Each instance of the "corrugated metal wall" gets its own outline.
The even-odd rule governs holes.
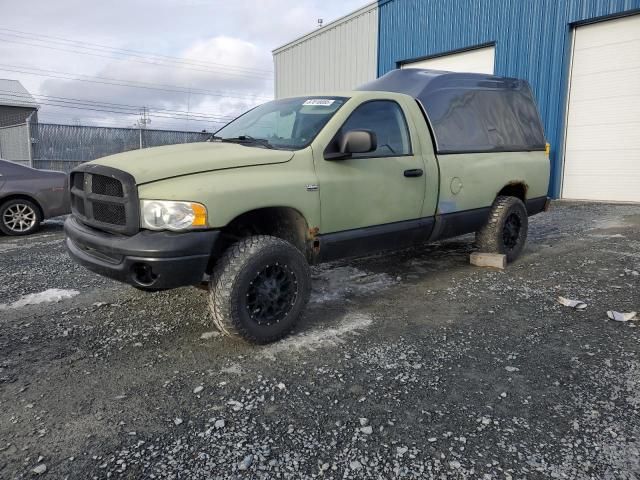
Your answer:
[[[552,145],[552,175],[550,193],[557,198],[559,194],[561,175],[561,159],[570,55],[572,24],[640,10],[640,0],[379,0],[379,35],[378,74],[381,75],[397,67],[397,62],[435,55],[488,43],[496,43],[495,71],[497,75],[525,78],[530,82],[536,96],[544,123],[546,136]]]
[[[275,97],[279,98],[312,93],[322,93],[328,91],[349,90],[358,85],[376,78],[377,72],[378,16],[377,5],[373,3],[355,12],[293,42],[273,51],[275,72]]]

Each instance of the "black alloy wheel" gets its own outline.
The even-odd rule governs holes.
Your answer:
[[[269,326],[278,323],[288,315],[295,304],[298,294],[298,283],[294,272],[283,265],[277,263],[273,265],[268,265],[250,282],[246,297],[246,307],[251,319],[259,325]]]
[[[311,280],[309,266],[305,255],[291,243],[281,238],[265,235],[255,235],[241,239],[228,247],[214,265],[209,284],[209,304],[214,324],[223,334],[257,344],[263,344],[279,340],[292,331],[303,313],[310,296]]]
[[[503,230],[503,242],[506,249],[511,250],[516,246],[520,237],[520,233],[521,225],[520,219],[517,214],[512,213],[506,218]]]
[[[528,233],[528,217],[525,205],[521,199],[510,196],[500,196],[495,199],[486,222],[476,234],[476,244],[480,252],[503,254],[507,256],[507,262],[512,262],[523,252]]]

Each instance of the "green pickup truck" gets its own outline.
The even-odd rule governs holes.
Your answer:
[[[90,270],[149,291],[193,285],[209,287],[209,305],[214,323],[222,333],[256,343],[274,342],[290,332],[304,311],[311,289],[309,264],[407,247],[474,232],[480,251],[502,253],[512,262],[522,251],[527,236],[528,216],[544,211],[548,204],[549,162],[540,118],[530,88],[524,80],[484,75],[408,69],[393,71],[355,91],[275,100],[254,108],[219,130],[208,142],[152,148],[118,154],[81,165],[70,174],[72,214],[65,222],[66,245],[71,257]]]

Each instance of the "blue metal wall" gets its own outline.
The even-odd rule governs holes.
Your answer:
[[[525,78],[531,83],[543,119],[547,140],[552,144],[551,155],[552,168],[550,194],[557,198],[560,192],[564,122],[570,58],[571,29],[577,24],[615,15],[637,13],[640,9],[640,0],[379,0],[379,24],[378,75],[398,67],[398,62],[431,56],[490,43],[495,43],[495,75]]]

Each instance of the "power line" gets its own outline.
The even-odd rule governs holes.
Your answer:
[[[91,83],[135,88],[205,96],[214,96],[227,98],[250,99],[271,99],[271,97],[259,95],[242,95],[238,92],[224,91],[215,91],[164,84],[117,79],[108,77],[94,76],[64,72],[20,65],[0,64],[0,71],[5,71],[30,75]]]
[[[147,64],[169,68],[176,68],[176,66],[151,61],[147,61],[140,59],[109,56],[110,55],[101,55],[97,53],[93,53],[84,51],[73,50],[66,48],[61,48],[50,45],[35,44],[23,41],[0,38],[1,41],[26,45],[36,47],[49,49],[97,57],[106,58],[123,61],[124,60],[128,60],[139,63]],[[232,77],[259,78],[264,78],[266,74],[245,74],[237,72],[225,72],[218,69],[194,68],[195,67],[182,66],[181,68],[189,70],[210,73],[221,73],[224,75]],[[0,35],[7,35],[1,33]]]
[[[49,103],[41,102],[42,105],[44,105],[62,108],[100,112],[124,115],[130,116],[134,116],[139,114],[139,112],[127,112],[93,108],[87,107],[81,107],[66,105],[61,105],[53,103]],[[148,114],[148,117],[169,119],[185,121],[187,119],[183,117],[164,116],[162,115],[153,114]],[[189,120],[191,121],[208,123],[212,123],[223,124],[228,122],[218,120],[206,119],[194,119]]]
[[[52,101],[72,104],[111,108],[125,109],[134,109],[138,112],[140,108],[148,108],[137,105],[107,102],[67,97],[53,96],[41,94],[24,94],[11,91],[0,90],[0,97],[17,97],[22,100],[28,100],[32,97],[37,99],[40,98],[46,101]],[[180,110],[167,109],[155,107],[151,107],[150,111],[169,114],[182,115],[190,117],[211,118],[230,120],[236,117],[230,115],[210,114],[202,112],[195,112]]]
[[[143,58],[164,59],[170,62],[205,67],[210,66],[247,72],[247,73],[272,74],[271,70],[217,63],[215,62],[201,61],[187,58],[154,53],[137,50],[114,47],[102,44],[93,43],[56,36],[32,33],[23,31],[0,27],[0,31],[9,32],[13,33],[3,33],[6,35],[31,40],[52,42],[58,44],[75,46],[85,49],[97,51],[108,51],[118,54],[134,56]]]
[[[77,114],[59,111],[53,113],[39,113],[38,118],[40,124],[50,123],[76,126],[80,120],[85,124],[80,126],[99,126],[109,128],[131,128],[132,123],[119,121],[111,116],[93,116],[85,114],[78,116]],[[163,119],[155,121],[151,130],[156,130],[160,129],[186,131],[181,128],[185,124],[184,120]],[[212,125],[224,125],[224,123],[212,122]],[[220,128],[216,126],[211,128],[215,129]],[[87,125],[89,123],[94,125]]]
[[[39,104],[49,106],[78,110],[83,110],[108,113],[118,114],[131,116],[139,114],[139,111],[133,111],[131,110],[127,111],[93,107],[87,106],[70,105],[57,103],[53,100],[49,101],[39,101]],[[188,117],[171,115],[163,115],[156,113],[148,115],[151,117],[156,118],[164,118],[184,121],[188,119]],[[219,120],[200,118],[190,118],[189,121],[216,123],[229,123],[224,120]]]
[[[77,107],[85,107],[105,109],[105,111],[109,111],[116,110],[122,113],[134,115],[138,114],[141,109],[147,107],[127,106],[120,104],[104,104],[75,100],[67,101],[56,98],[46,98],[47,96],[41,98],[37,95],[33,95],[38,103],[44,105],[51,105],[53,101],[56,106],[65,106],[69,105]],[[182,119],[188,119],[219,120],[228,122],[236,117],[229,115],[217,115],[197,114],[193,115],[189,112],[185,112],[159,109],[149,109],[150,112],[157,113],[169,118]],[[18,95],[6,94],[0,94],[0,97],[18,97]],[[18,99],[28,99],[28,97],[24,96]]]

